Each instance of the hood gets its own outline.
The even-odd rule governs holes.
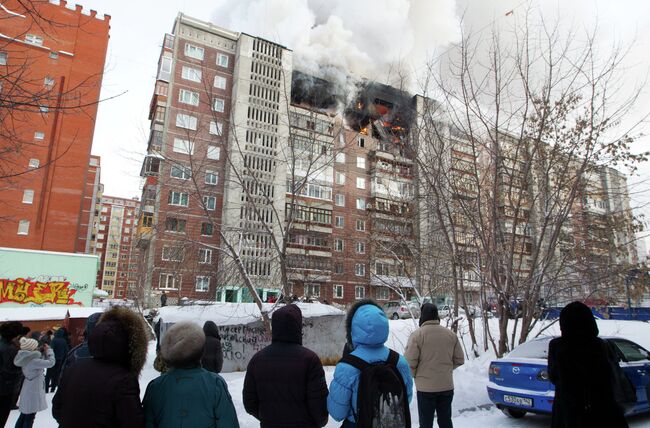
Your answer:
[[[206,336],[200,326],[190,321],[185,321],[173,324],[165,333],[160,344],[160,352],[163,359],[170,367],[179,368],[190,368],[200,366],[200,361],[203,354],[206,340]]]
[[[295,305],[291,304],[283,307],[273,312],[272,317],[272,341],[274,341],[302,344],[302,314],[300,309]]]
[[[419,322],[419,326],[422,326],[425,322],[430,321],[439,320],[439,316],[437,306],[433,304],[429,303],[424,303],[421,308],[421,313]]]
[[[14,359],[14,365],[20,367],[24,367],[29,364],[33,360],[41,358],[41,352],[37,350],[35,351],[19,350]]]
[[[145,363],[147,354],[147,332],[144,320],[139,314],[128,308],[116,306],[103,313],[89,337],[88,343],[90,353],[95,357],[122,363],[135,375],[139,375]],[[120,355],[116,355],[116,351],[106,348],[113,340],[116,347],[121,347]],[[126,352],[124,349],[123,340],[126,340]],[[103,323],[111,323],[100,329]]]
[[[87,318],[84,332],[84,336],[86,339],[88,338],[99,321],[100,320],[102,314],[103,313],[100,312],[92,314]]]
[[[6,342],[10,342],[16,337],[20,335],[22,328],[22,323],[15,321],[3,322],[5,323],[0,324],[0,335]]]
[[[560,328],[562,333],[562,337],[575,338],[590,338],[597,337],[599,332],[597,325],[592,312],[590,308],[581,302],[576,301],[565,306],[560,313]]]
[[[65,332],[64,328],[60,328],[54,333],[54,337],[56,338],[60,338],[65,339],[66,337],[66,330]]]
[[[349,335],[349,339],[354,346],[361,345],[372,346],[381,346],[386,342],[389,332],[389,325],[388,320],[384,312],[373,300],[368,301],[362,301],[352,307],[345,324],[350,320]]]
[[[213,337],[221,340],[218,328],[215,322],[211,321],[206,321],[204,325],[203,326],[203,331],[206,337]]]

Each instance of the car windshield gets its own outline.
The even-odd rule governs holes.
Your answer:
[[[644,349],[632,342],[625,340],[614,340],[614,342],[624,357],[625,361],[630,362],[648,360],[649,355]]]
[[[508,355],[509,358],[526,358],[547,359],[548,355],[548,350],[549,340],[544,339],[542,340],[535,340],[522,344],[518,346],[511,352]]]

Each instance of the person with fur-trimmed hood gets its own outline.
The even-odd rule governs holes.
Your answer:
[[[245,410],[260,421],[261,428],[319,428],[327,425],[328,417],[326,402],[328,391],[322,364],[318,356],[312,351],[302,345],[302,312],[296,305],[290,304],[272,312],[272,343],[254,355],[248,365],[242,393]]]
[[[52,368],[55,364],[55,356],[53,350],[46,345],[40,351],[38,342],[32,338],[22,337],[19,342],[21,347],[14,359],[14,363],[17,367],[21,367],[23,374],[25,378],[22,385],[19,401],[19,405],[20,415],[15,426],[17,428],[32,428],[35,419],[36,413],[47,409],[46,393],[45,388],[45,376],[44,369]]]
[[[170,327],[163,335],[161,341],[161,356],[169,367],[168,371],[150,382],[147,387],[143,402],[147,428],[165,428],[188,427],[215,428],[220,427],[238,428],[239,424],[234,406],[225,381],[218,374],[210,372],[201,367],[201,360],[204,350],[206,338],[201,327],[191,322],[179,322]]]
[[[92,358],[88,346],[88,340],[91,334],[98,322],[102,314],[101,311],[90,315],[87,319],[83,335],[84,339],[82,343],[71,349],[68,353],[63,363],[61,370],[61,374],[69,367],[73,366],[77,362],[81,360]]]
[[[138,379],[146,360],[147,352],[147,330],[144,319],[137,313],[125,307],[113,307],[104,313],[88,338],[88,348],[92,358],[79,361],[64,372],[53,400],[53,415],[61,427],[70,428],[84,427],[105,428],[113,427],[128,428],[144,428],[144,415],[139,397],[140,393]]]
[[[348,312],[346,320],[346,330],[349,353],[369,363],[387,361],[390,350],[385,344],[389,334],[389,325],[387,317],[381,307],[371,299],[365,299],[359,301],[352,306]],[[355,417],[358,413],[357,407],[359,388],[360,370],[344,362],[339,362],[336,366],[327,402],[327,409],[335,421],[344,421],[343,427],[356,427]],[[404,357],[400,355],[397,364],[397,368],[405,384],[409,403],[411,402],[413,389],[413,381],[408,364]]]

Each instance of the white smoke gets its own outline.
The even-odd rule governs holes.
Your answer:
[[[222,0],[211,18],[216,24],[234,30],[265,38],[283,45],[294,51],[294,68],[342,84],[350,73],[358,78],[366,78],[388,84],[398,84],[411,77],[420,69],[436,50],[460,38],[460,26],[454,0]]]

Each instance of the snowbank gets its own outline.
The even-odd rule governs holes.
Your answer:
[[[65,319],[69,309],[68,307],[17,307],[5,308],[3,307],[0,311],[0,322],[11,321],[36,321],[59,320]]]

